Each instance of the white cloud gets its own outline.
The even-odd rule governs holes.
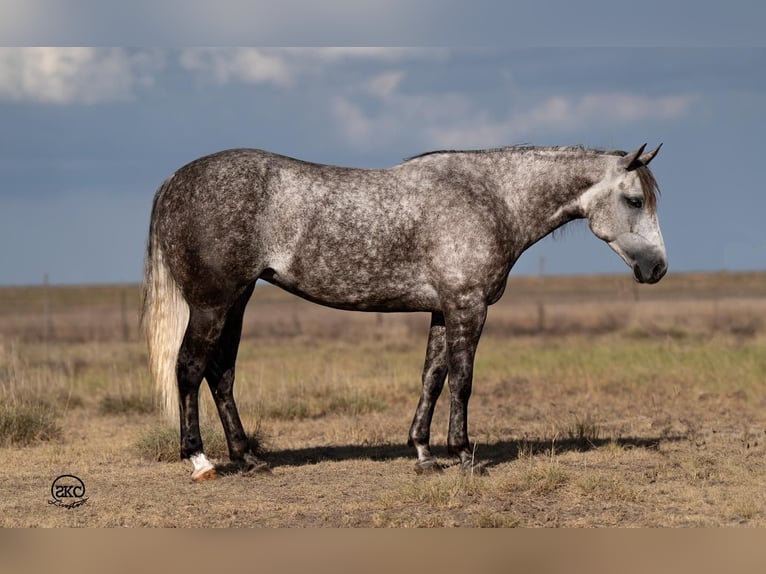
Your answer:
[[[691,105],[693,98],[688,95],[678,95],[653,97],[618,92],[608,93],[587,94],[578,98],[551,97],[541,105],[514,119],[515,128],[521,130],[530,130],[540,126],[544,127],[562,125],[570,129],[576,128],[590,122],[615,122],[626,123],[654,119],[673,119],[683,116]]]
[[[409,134],[407,139],[425,147],[487,147],[534,139],[543,132],[570,133],[588,126],[623,125],[645,120],[674,119],[686,114],[695,98],[688,95],[647,96],[624,92],[601,92],[574,96],[554,94],[541,101],[526,104],[516,96],[508,113],[482,108],[468,95],[460,91],[444,92],[411,92],[402,89],[405,78],[413,77],[416,62],[425,60],[438,61],[449,57],[453,51],[442,48],[356,48],[352,47],[314,48],[196,48],[181,51],[181,67],[211,81],[223,84],[235,82],[268,85],[281,89],[294,88],[309,81],[333,85],[329,100],[315,102],[316,106],[328,105],[342,135],[352,144],[369,149],[386,147]]]
[[[192,48],[181,51],[180,64],[186,70],[203,75],[211,75],[214,80],[223,84],[235,81],[245,83],[269,83],[281,86],[287,86],[293,82],[294,71],[286,60],[266,50],[257,48]]]
[[[339,97],[333,101],[333,111],[336,117],[340,122],[343,132],[348,139],[355,143],[365,142],[370,141],[373,130],[377,122],[373,119],[367,118],[361,108],[345,98]]]
[[[506,116],[491,113],[476,106],[468,96],[457,93],[420,95],[404,94],[396,91],[401,77],[393,75],[376,77],[369,81],[367,92],[377,94],[379,101],[375,112],[365,113],[364,108],[353,101],[354,93],[336,98],[333,105],[333,112],[344,135],[355,145],[370,147],[382,147],[390,143],[400,134],[418,134],[423,146],[434,148],[458,148],[499,146],[527,140],[543,132],[571,133],[589,126],[624,125],[641,121],[674,120],[687,114],[695,98],[685,94],[653,97],[627,93],[596,93],[573,97],[563,96],[552,96],[537,104],[522,109],[518,105]],[[374,85],[379,86],[377,91],[368,88]]]
[[[366,89],[371,95],[383,98],[391,96],[395,92],[405,75],[403,71],[396,70],[383,73],[372,77],[366,84]]]
[[[256,84],[268,84],[283,88],[293,86],[300,78],[310,75],[319,75],[331,67],[350,61],[365,61],[383,63],[394,63],[406,60],[442,58],[449,52],[439,48],[340,47],[330,47],[312,48],[294,47],[292,48],[191,48],[182,50],[179,59],[181,65],[184,69],[223,84],[233,82]]]
[[[133,98],[135,86],[151,84],[160,60],[157,55],[146,52],[131,53],[125,50],[115,48],[109,49],[69,47],[63,48],[42,47],[38,48],[0,48],[0,99],[16,101],[32,101],[57,104],[92,103]]]
[[[441,147],[439,131],[441,126],[450,125],[462,118],[473,117],[476,113],[468,98],[460,94],[405,94],[380,91],[380,104],[378,113],[366,113],[362,106],[354,102],[350,96],[337,96],[333,103],[333,112],[340,129],[344,136],[355,145],[366,148],[384,147],[401,138],[409,140],[421,140],[422,144]],[[364,89],[362,93],[371,94],[370,89]]]
[[[358,47],[348,46],[346,47],[304,47],[280,48],[275,50],[295,57],[299,57],[310,61],[332,63],[350,60],[365,60],[391,63],[406,60],[441,58],[449,54],[449,50],[445,48],[411,47]]]
[[[596,93],[576,97],[552,96],[538,105],[511,115],[507,118],[498,122],[479,122],[478,128],[463,124],[444,130],[438,130],[438,137],[455,145],[461,140],[480,134],[486,135],[492,138],[491,145],[498,145],[512,141],[520,141],[541,131],[573,132],[588,126],[624,125],[641,121],[678,119],[688,112],[695,98],[689,95],[677,95],[653,97],[626,93]]]

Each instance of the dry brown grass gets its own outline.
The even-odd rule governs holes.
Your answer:
[[[471,433],[477,458],[492,460],[488,477],[464,476],[452,465],[440,476],[422,477],[413,472],[414,453],[406,445],[406,434],[418,395],[428,318],[423,316],[358,314],[322,309],[268,288],[258,289],[249,309],[238,368],[237,396],[246,427],[273,467],[272,476],[250,476],[229,472],[211,484],[190,484],[188,463],[177,461],[177,429],[166,429],[154,410],[143,347],[133,334],[123,341],[120,288],[48,288],[48,316],[55,329],[39,332],[39,292],[17,289],[15,305],[0,297],[0,434],[0,451],[6,472],[0,476],[0,526],[470,526],[481,527],[550,526],[766,526],[766,458],[766,274],[670,276],[655,287],[635,287],[620,278],[537,278],[512,280],[507,297],[491,311],[478,354],[471,410]],[[51,481],[64,472],[78,475],[85,482],[90,500],[79,509],[67,510],[47,505]],[[210,455],[225,463],[225,443],[207,390],[202,391],[204,436]],[[438,458],[448,466],[453,462],[446,454],[447,401],[443,398],[435,413],[432,438]],[[30,429],[22,438],[1,429],[8,414],[26,422],[12,424]],[[29,404],[36,415],[24,420]]]

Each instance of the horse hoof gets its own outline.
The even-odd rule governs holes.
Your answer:
[[[192,481],[196,482],[200,482],[208,480],[212,480],[217,479],[219,475],[214,468],[211,468],[206,470],[202,469],[198,472],[197,471],[193,472],[191,477]]]
[[[420,475],[427,474],[438,474],[442,473],[443,469],[441,465],[434,459],[430,459],[422,461],[418,460],[415,464],[414,467],[416,474]]]

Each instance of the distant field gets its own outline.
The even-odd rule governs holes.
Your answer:
[[[310,304],[266,285],[258,287],[247,313],[237,373],[237,393],[243,419],[274,468],[271,476],[227,474],[213,483],[191,484],[189,463],[177,461],[176,429],[167,429],[156,411],[137,325],[138,286],[104,286],[0,288],[0,453],[6,470],[0,477],[0,526],[766,526],[766,273],[720,273],[716,274],[672,274],[655,286],[636,286],[628,276],[511,278],[504,298],[491,309],[477,358],[469,425],[477,456],[491,461],[489,477],[463,476],[452,466],[440,476],[416,477],[406,435],[418,396],[428,316],[339,312]],[[76,474],[86,484],[89,501],[70,511],[49,505],[51,481],[60,474]],[[207,448],[225,463],[225,446],[208,390],[202,389]],[[434,417],[433,444],[446,465],[447,389]]]
[[[627,274],[611,276],[510,277],[504,298],[491,308],[485,332],[503,332],[509,334],[532,334],[574,332],[614,332],[629,328],[661,330],[676,327],[682,330],[759,331],[766,325],[766,272],[732,273],[670,274],[655,286],[638,285]],[[4,338],[31,342],[50,341],[68,342],[137,340],[139,336],[137,319],[139,290],[138,285],[111,285],[107,286],[0,287],[0,333]],[[346,336],[385,326],[422,333],[429,320],[424,314],[392,315],[341,312],[308,303],[264,283],[258,287],[246,313],[244,337],[290,337],[303,334],[324,337]]]

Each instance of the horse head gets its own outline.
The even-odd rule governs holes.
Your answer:
[[[635,280],[641,283],[657,283],[667,272],[667,258],[656,210],[657,183],[647,166],[659,151],[662,144],[652,151],[644,153],[645,144],[630,153],[617,155],[606,171],[603,178],[584,193],[580,199],[580,206],[594,235],[603,240],[632,268]]]

